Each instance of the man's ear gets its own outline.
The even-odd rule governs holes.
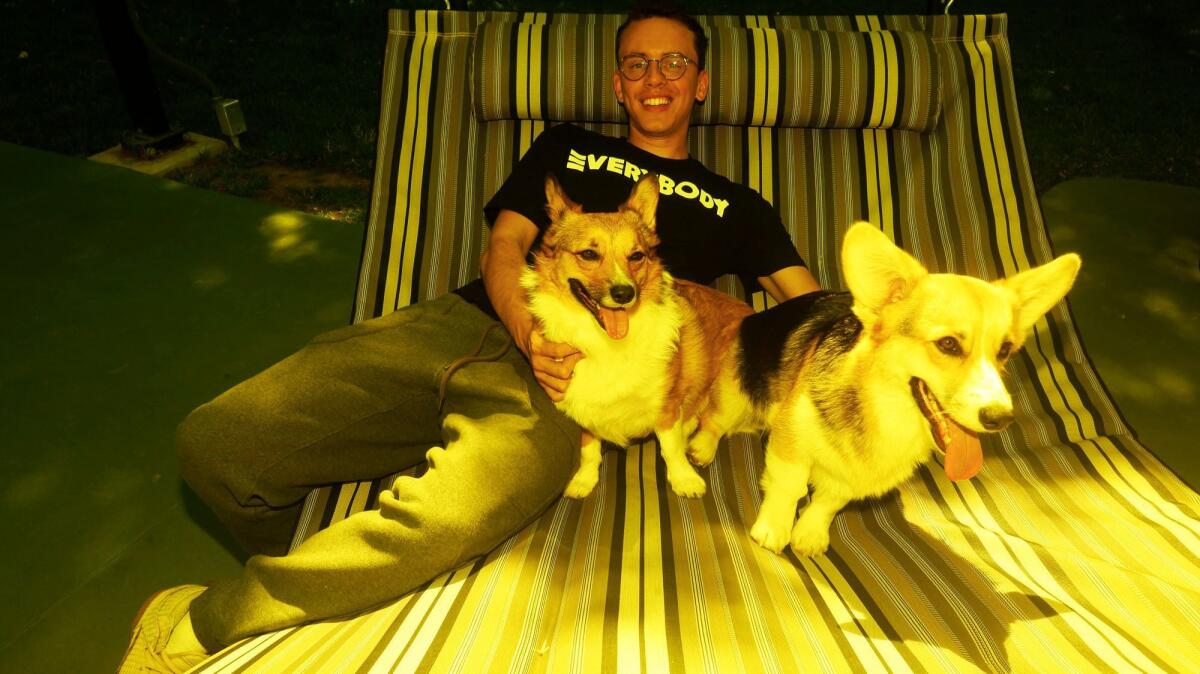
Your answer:
[[[1027,333],[1037,321],[1064,297],[1073,285],[1081,265],[1081,259],[1077,254],[1068,253],[1040,266],[1024,271],[996,282],[996,285],[1010,289],[1016,295],[1017,323],[1022,333]]]
[[[561,186],[553,174],[548,174],[545,181],[546,202],[546,212],[550,219],[552,227],[568,212],[581,212],[579,205],[574,202],[566,195]]]
[[[854,313],[865,323],[873,323],[884,307],[907,297],[918,281],[928,275],[927,270],[913,257],[898,247],[875,226],[867,222],[855,222],[847,232],[843,240],[841,258],[842,272],[854,300]]]
[[[622,205],[621,209],[634,211],[638,214],[641,221],[650,231],[656,231],[656,220],[657,204],[659,196],[659,183],[657,174],[647,173],[642,176],[634,187],[627,201]]]
[[[701,70],[698,77],[696,97],[696,101],[699,103],[703,103],[707,98],[709,87],[709,76],[706,70]]]
[[[624,105],[624,94],[622,86],[622,79],[619,72],[614,72],[612,78],[612,85],[616,99],[620,104]]]

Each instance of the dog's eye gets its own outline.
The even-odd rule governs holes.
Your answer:
[[[637,262],[642,260],[645,258],[645,254],[639,251],[632,253],[627,259],[632,262]]]
[[[1010,342],[1005,341],[1001,346],[997,354],[997,360],[1004,361],[1011,355],[1013,344]]]
[[[961,356],[963,352],[961,345],[955,337],[947,336],[936,341],[935,344],[940,351],[951,356]]]
[[[588,249],[578,252],[577,255],[582,259],[586,261],[598,261],[600,258],[599,254],[594,250]]]

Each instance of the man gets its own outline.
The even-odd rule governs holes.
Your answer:
[[[611,139],[566,124],[549,130],[538,139],[485,210],[493,233],[481,262],[482,280],[443,297],[317,337],[300,351],[193,412],[179,428],[180,472],[253,556],[239,576],[212,585],[176,587],[151,597],[139,618],[121,671],[182,671],[223,646],[250,635],[325,618],[354,613],[399,597],[439,574],[495,547],[545,510],[559,497],[576,467],[581,431],[552,406],[563,396],[580,355],[571,345],[545,341],[533,322],[517,279],[547,222],[543,184],[547,171],[556,174],[570,197],[590,210],[611,210],[626,198],[636,177],[649,170],[660,175],[659,254],[673,274],[703,283],[730,271],[783,300],[818,288],[794,249],[774,210],[753,191],[717,176],[687,156],[687,135],[691,108],[706,97],[710,81],[703,67],[707,38],[693,19],[670,9],[634,10],[617,35],[618,72],[613,75],[614,92],[629,114],[629,139]],[[380,509],[354,515],[318,533],[284,557],[304,497],[314,485],[380,477],[419,463],[424,454],[430,469],[420,478],[403,477],[380,496]],[[519,349],[454,370],[450,364],[465,354],[502,351],[507,339],[492,317],[498,317]],[[590,170],[570,157],[590,155],[621,163],[622,171]],[[445,378],[445,397],[437,389]]]

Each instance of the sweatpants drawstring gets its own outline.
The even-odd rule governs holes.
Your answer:
[[[451,377],[456,371],[469,364],[479,362],[489,362],[496,361],[503,357],[512,346],[512,339],[499,323],[494,323],[489,325],[484,332],[478,345],[471,354],[457,358],[444,367],[439,377],[439,399],[438,410],[440,414],[444,403],[448,384]],[[494,354],[479,355],[492,331],[497,328],[501,328],[505,342],[503,348]]]

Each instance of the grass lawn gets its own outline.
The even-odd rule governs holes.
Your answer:
[[[164,51],[203,70],[227,96],[241,100],[249,131],[242,139],[244,151],[206,162],[174,177],[185,182],[359,223],[369,194],[385,33],[385,10],[390,7],[445,7],[443,2],[363,0],[163,0],[135,3],[147,33]],[[1193,86],[1200,67],[1200,4],[1190,0],[1132,3],[1113,0],[1083,4],[1021,0],[1009,2],[958,0],[954,12],[1007,12],[1018,97],[1035,182],[1039,194],[1065,179],[1089,176],[1125,177],[1200,187],[1200,88]],[[0,57],[0,140],[84,157],[115,145],[129,122],[89,6],[74,0],[0,0],[0,24],[6,25],[6,50]],[[925,1],[769,2],[751,0],[687,3],[695,13],[923,13]],[[158,81],[169,117],[188,130],[219,137],[207,89],[174,69],[156,63]],[[455,8],[560,11],[621,11],[629,3],[457,0]]]

